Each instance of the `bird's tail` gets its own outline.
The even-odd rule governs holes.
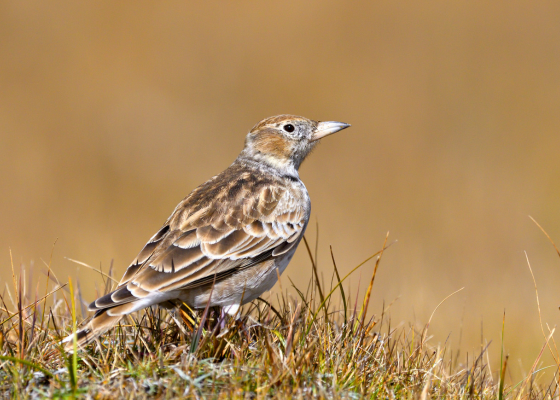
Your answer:
[[[103,309],[97,311],[93,317],[84,328],[81,329],[76,332],[77,340],[77,348],[80,349],[88,343],[99,336],[118,323],[123,318],[125,314],[117,314],[109,313],[109,311],[113,311],[115,309]],[[62,340],[66,352],[72,352],[74,344],[74,335],[72,334]]]
[[[126,315],[150,306],[156,304],[168,301],[171,295],[162,295],[158,293],[152,294],[139,298],[128,289],[126,285],[122,285],[112,292],[105,295],[99,298],[89,305],[89,311],[96,311],[93,317],[85,327],[76,332],[77,338],[78,348],[82,347],[115,325]],[[73,340],[74,336],[70,335],[62,341],[66,351],[73,351]]]

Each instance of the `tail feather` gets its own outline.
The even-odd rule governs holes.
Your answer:
[[[77,340],[77,348],[80,349],[88,343],[99,336],[118,323],[126,313],[116,315],[112,313],[110,315],[107,311],[115,309],[102,309],[104,310],[99,310],[83,329],[76,332]],[[62,341],[67,352],[72,351],[73,349],[73,340],[74,336],[72,333]],[[116,309],[121,307],[119,306],[114,308]]]
[[[166,294],[154,293],[141,298],[135,296],[124,286],[98,299],[89,306],[90,311],[96,311],[93,317],[84,328],[76,332],[78,345],[79,349],[114,326],[126,315],[144,308],[167,301],[173,298],[173,294],[167,293]],[[61,342],[64,344],[66,351],[73,351],[73,335],[70,335]]]

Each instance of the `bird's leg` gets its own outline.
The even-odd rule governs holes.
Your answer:
[[[191,333],[195,331],[198,324],[197,319],[198,319],[196,311],[192,310],[189,306],[182,302],[178,306],[178,312],[181,318],[188,329]]]

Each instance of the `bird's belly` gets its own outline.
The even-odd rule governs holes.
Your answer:
[[[226,306],[238,304],[244,304],[257,298],[274,286],[278,280],[278,276],[283,273],[293,256],[295,248],[281,257],[268,261],[262,263],[241,271],[231,276],[216,283],[210,297],[210,289],[213,285],[207,285],[197,288],[188,289],[180,292],[177,297],[193,308],[200,309],[205,307],[210,299],[210,306]]]

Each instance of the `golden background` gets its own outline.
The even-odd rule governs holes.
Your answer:
[[[506,310],[505,349],[513,356],[512,368],[527,373],[543,344],[534,290],[524,251],[528,253],[538,284],[543,320],[554,327],[560,318],[560,260],[552,246],[527,215],[533,216],[560,243],[560,110],[560,2],[483,1],[405,1],[357,2],[328,1],[204,2],[3,2],[0,6],[0,264],[1,294],[11,282],[10,248],[16,268],[33,263],[37,271],[49,259],[56,238],[52,267],[60,278],[78,277],[86,298],[92,301],[100,275],[66,260],[65,256],[107,269],[113,258],[118,278],[148,238],[160,227],[178,202],[196,186],[228,166],[241,150],[246,132],[262,118],[287,112],[315,119],[347,121],[353,127],[326,139],[300,170],[311,195],[314,210],[307,236],[314,243],[319,223],[319,267],[328,283],[333,272],[328,245],[332,247],[343,274],[380,248],[387,231],[396,243],[386,252],[377,277],[371,309],[378,315],[383,306],[398,298],[390,310],[392,325],[425,324],[438,303],[455,290],[466,287],[439,307],[430,326],[433,344],[445,342],[469,352],[480,350],[481,336],[491,341],[492,368],[497,368],[503,310]],[[290,285],[287,276],[304,288],[312,272],[303,246],[283,277],[284,290]],[[371,262],[350,279],[351,294],[367,286],[373,266]]]

